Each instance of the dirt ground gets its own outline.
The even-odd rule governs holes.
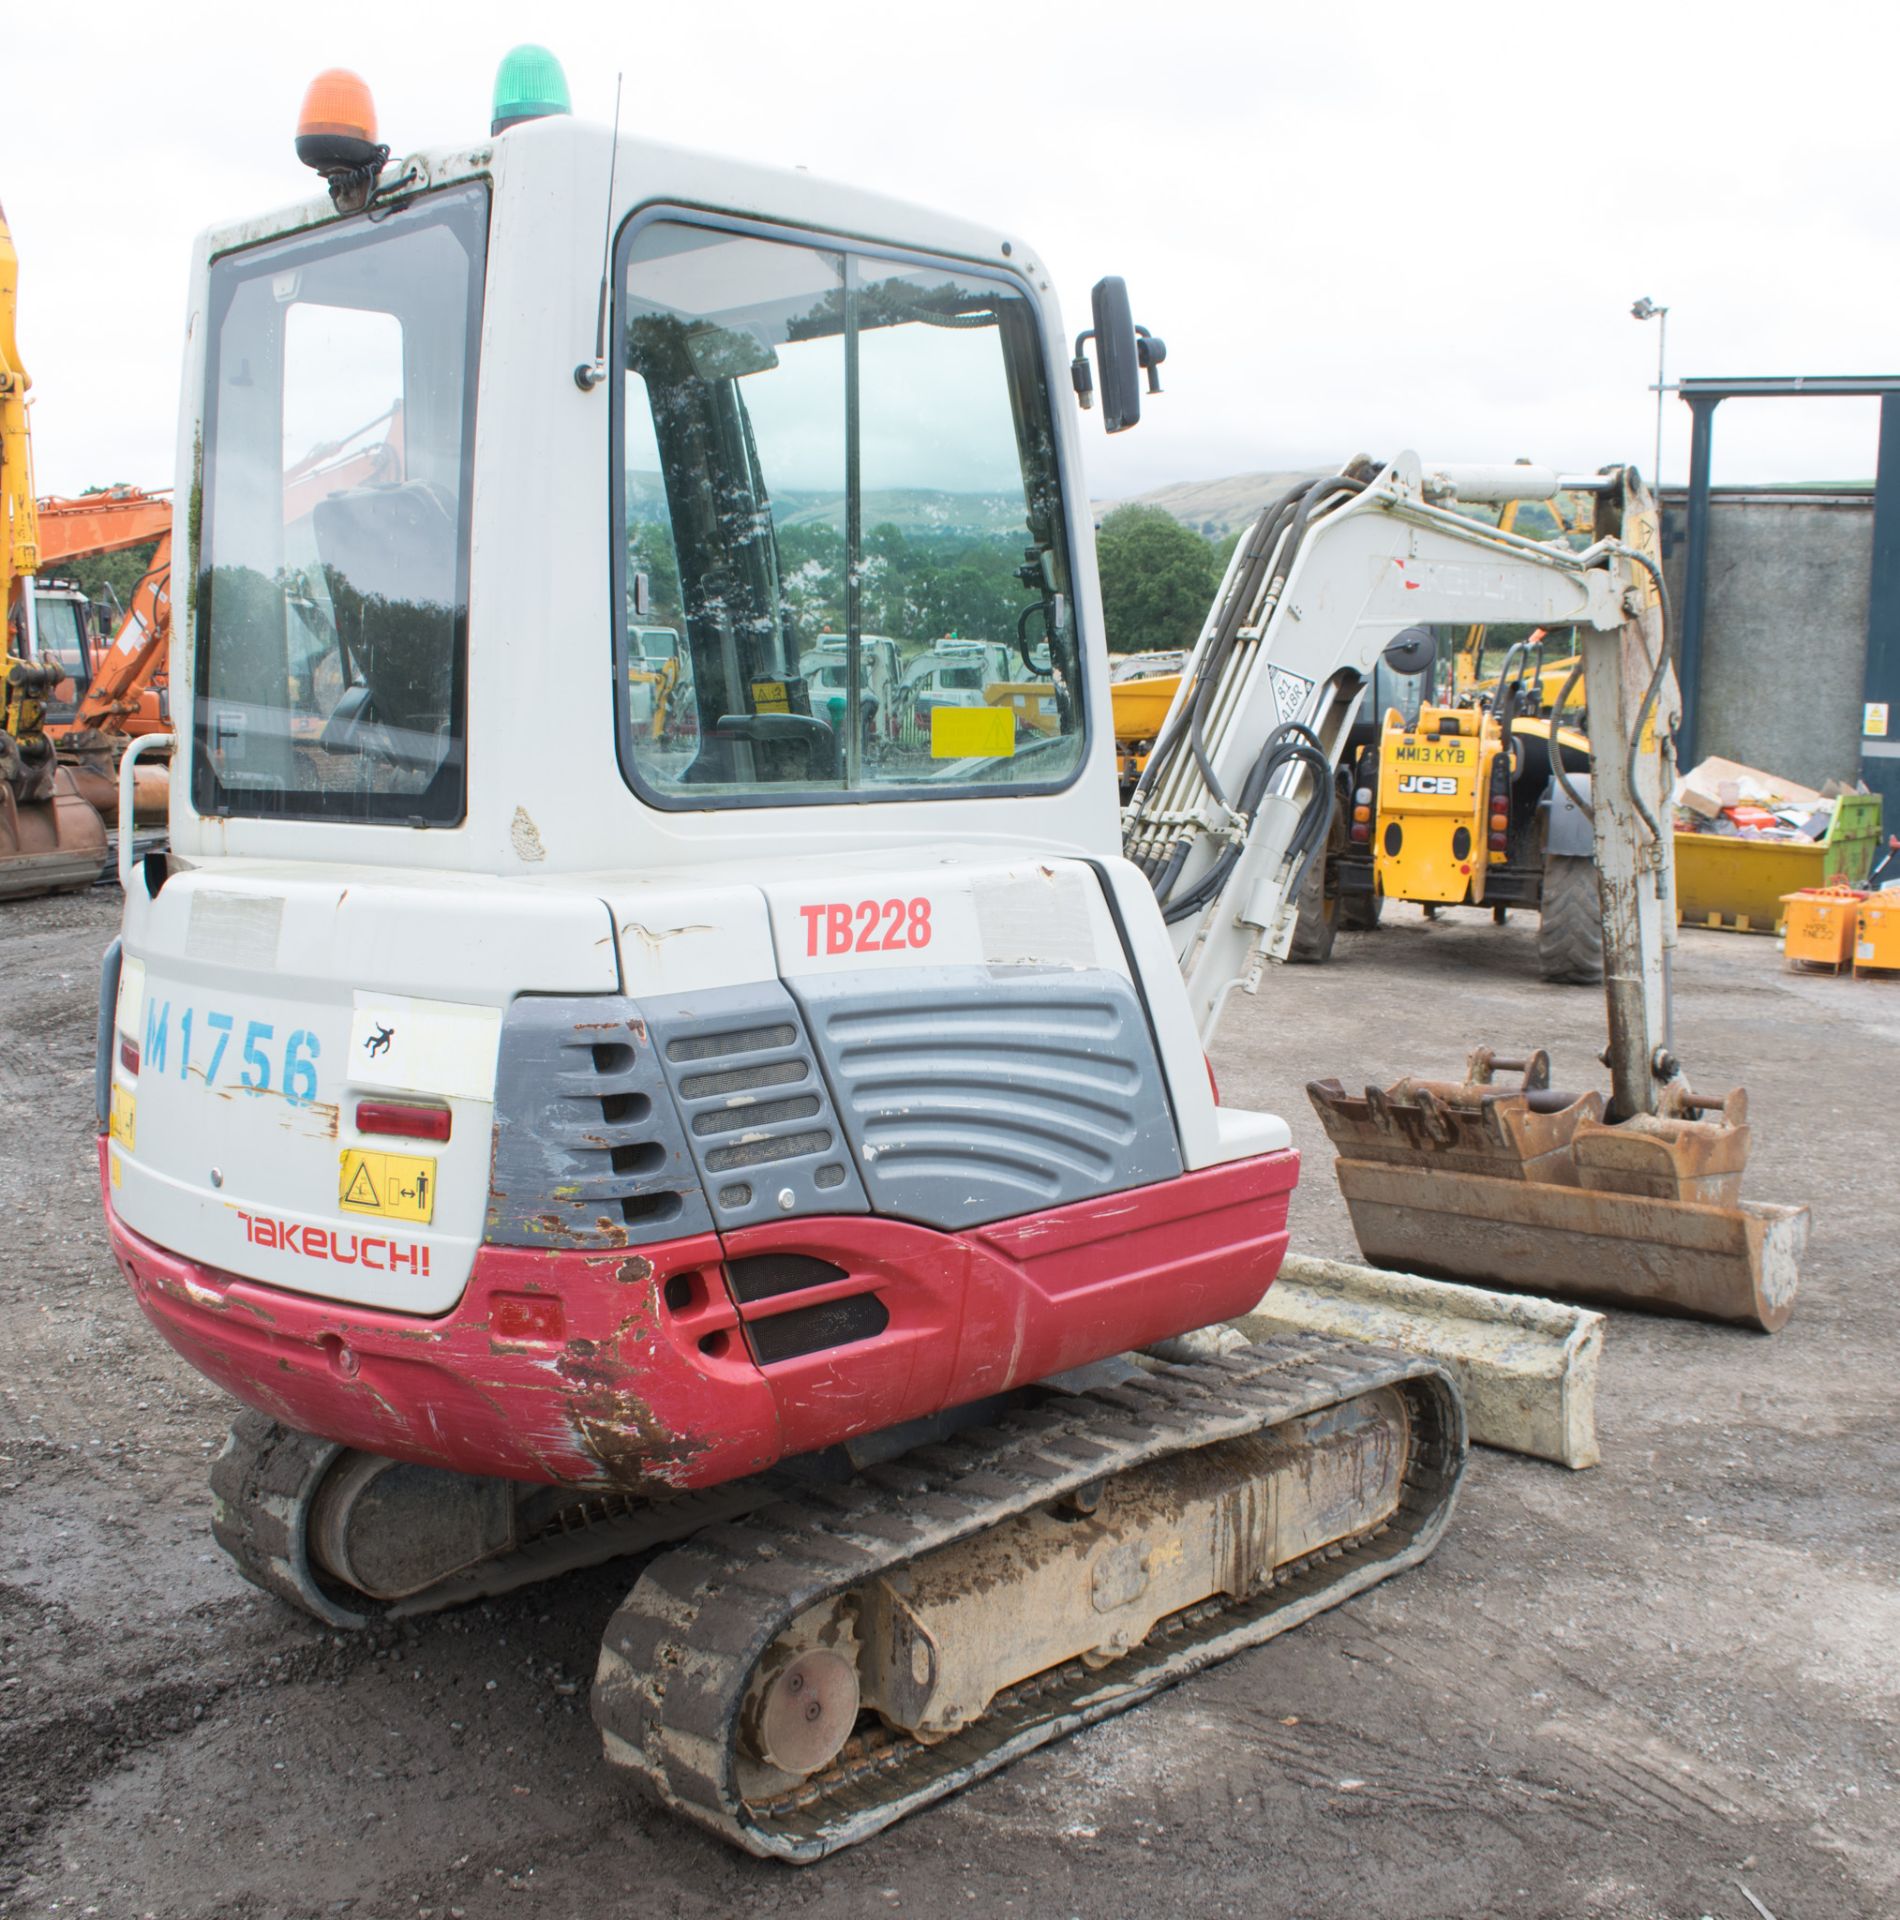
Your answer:
[[[623,1564],[376,1638],[340,1639],[247,1588],[211,1545],[205,1472],[229,1408],[148,1331],[106,1252],[93,1177],[91,1087],[97,960],[116,923],[117,895],[0,909],[0,1913],[187,1916],[714,1915],[1247,1915],[1252,1920],[1467,1920],[1480,1915],[1826,1920],[1900,1912],[1900,1529],[1895,1520],[1900,1194],[1893,1149],[1900,986],[1787,976],[1771,942],[1692,933],[1680,962],[1679,1047],[1701,1086],[1749,1085],[1757,1131],[1750,1192],[1815,1209],[1797,1314],[1778,1338],[1614,1313],[1599,1392],[1603,1466],[1583,1474],[1480,1451],[1446,1542],[1426,1567],[814,1869],[757,1864],[637,1803],[603,1766],[585,1702],[600,1630],[632,1575]],[[1286,1112],[1308,1160],[1294,1212],[1296,1246],[1327,1255],[1354,1251],[1303,1081],[1453,1072],[1469,1043],[1550,1045],[1562,1079],[1582,1079],[1601,1040],[1601,997],[1534,981],[1530,929],[1463,914],[1429,925],[1407,912],[1375,935],[1345,937],[1330,968],[1281,971],[1230,1015],[1217,1066],[1227,1100]]]

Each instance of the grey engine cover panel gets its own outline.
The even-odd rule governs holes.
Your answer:
[[[635,1245],[708,1231],[712,1218],[640,1009],[621,996],[525,996],[514,1001],[505,1015],[498,1067],[487,1240],[495,1244],[564,1249]]]
[[[1106,969],[961,966],[798,976],[791,985],[832,1089],[874,1212],[945,1229],[969,1227],[1173,1178],[1183,1171],[1166,1089],[1142,1004],[1128,980]]]
[[[798,1008],[779,980],[651,998],[642,1002],[655,1055],[685,1126],[685,1135],[718,1228],[725,1230],[801,1215],[866,1212],[869,1206]]]

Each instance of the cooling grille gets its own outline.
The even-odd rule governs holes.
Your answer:
[[[643,1004],[655,1052],[685,1126],[688,1149],[698,1165],[717,1226],[723,1229],[815,1212],[864,1212],[867,1202],[798,1009],[782,985],[772,980],[735,988],[651,999]]]
[[[529,996],[514,1001],[504,1021],[497,1080],[496,1117],[487,1239],[500,1244],[562,1248],[623,1246],[705,1232],[712,1224],[698,1176],[639,1009],[629,999],[607,996],[564,998]]]
[[[967,967],[803,977],[796,982],[876,1211],[946,1228],[977,1224],[1177,1176],[1182,1169],[1167,1097],[1143,1010],[1127,979],[1105,970]]]

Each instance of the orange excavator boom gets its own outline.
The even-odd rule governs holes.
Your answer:
[[[169,639],[169,585],[171,534],[168,517],[149,566],[139,581],[116,635],[100,654],[73,723],[76,730],[94,728],[114,732],[148,731],[136,723],[143,707],[142,694],[163,671]]]
[[[38,503],[40,568],[45,571],[76,557],[123,551],[170,534],[173,501],[169,490],[145,490],[121,485],[92,495],[43,497]]]

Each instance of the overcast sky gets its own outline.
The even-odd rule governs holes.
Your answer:
[[[1105,271],[1128,277],[1138,318],[1168,340],[1165,392],[1131,434],[1086,433],[1092,493],[1117,498],[1161,483],[1415,448],[1428,458],[1651,463],[1657,328],[1628,316],[1638,294],[1669,304],[1669,375],[1900,372],[1900,124],[1893,107],[1900,10],[1876,5],[1646,5],[1270,4],[786,0],[673,7],[569,3],[338,8],[92,0],[84,10],[9,9],[0,192],[23,260],[19,339],[34,381],[39,490],[169,481],[189,245],[196,229],[307,196],[290,144],[304,85],[320,67],[346,64],[368,78],[395,150],[483,136],[496,60],[530,35],[564,60],[580,115],[610,119],[615,70],[626,71],[625,125],[656,137],[867,183],[1025,235],[1054,274],[1071,329],[1085,325],[1089,284]],[[1868,477],[1873,469],[1876,402],[1730,402],[1717,418],[1717,480]],[[1685,477],[1688,411],[1668,401],[1663,477]]]

